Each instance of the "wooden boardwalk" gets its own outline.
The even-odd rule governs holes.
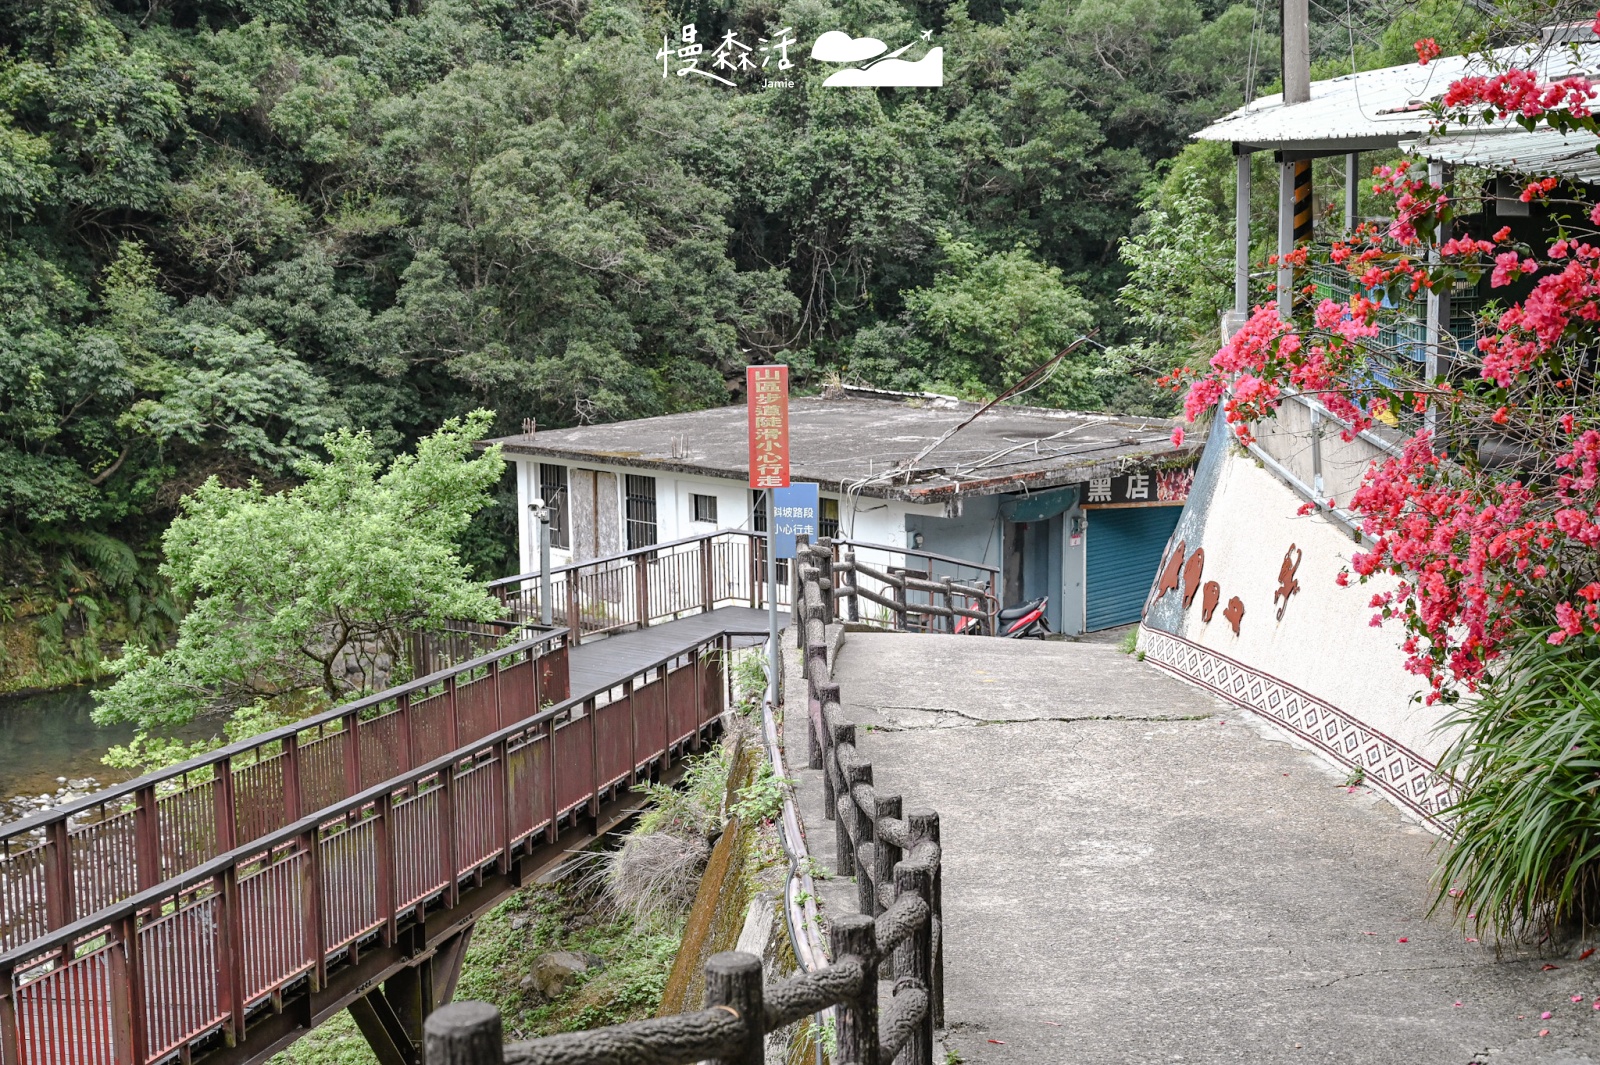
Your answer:
[[[0,876],[0,917],[11,917],[6,902],[40,900],[36,930],[17,918],[0,925],[14,941],[0,940],[0,1060],[9,1065],[145,1065],[179,1058],[228,1065],[259,1064],[338,1009],[357,1006],[358,1022],[384,1062],[417,1065],[421,1018],[451,993],[464,929],[512,891],[614,826],[638,806],[637,782],[675,779],[688,755],[715,739],[727,700],[726,651],[764,642],[767,612],[731,604],[683,618],[653,616],[651,627],[595,637],[569,650],[560,634],[522,644],[332,712],[337,728],[294,726],[221,751],[215,771],[181,791],[157,795],[152,777],[127,785],[142,792],[134,808],[79,825],[59,816],[31,848],[9,859],[33,879]],[[423,963],[440,971],[427,1001],[383,990]],[[172,841],[190,845],[190,822],[206,830],[203,849],[178,853]],[[69,910],[52,886],[70,887],[86,914]],[[189,821],[179,820],[169,806],[199,796]],[[276,796],[270,819],[255,816],[261,795]]]
[[[684,652],[718,634],[727,633],[733,637],[732,647],[746,647],[761,644],[768,626],[767,610],[740,606],[728,606],[670,622],[586,642],[568,651],[570,690],[574,698],[588,697],[634,674],[647,665]],[[779,611],[779,628],[788,624],[788,612]],[[745,632],[758,635],[741,636]]]

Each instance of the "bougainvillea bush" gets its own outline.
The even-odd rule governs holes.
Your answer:
[[[1439,889],[1464,915],[1504,933],[1600,917],[1595,873],[1600,857],[1600,728],[1593,715],[1556,714],[1568,695],[1549,696],[1557,679],[1596,656],[1600,638],[1600,409],[1595,362],[1600,346],[1600,198],[1557,175],[1519,176],[1532,217],[1515,233],[1484,208],[1493,175],[1465,173],[1444,188],[1428,182],[1426,164],[1399,164],[1374,170],[1374,190],[1390,204],[1390,222],[1366,225],[1328,247],[1301,246],[1288,257],[1297,285],[1292,318],[1281,319],[1276,298],[1260,306],[1201,372],[1175,371],[1191,420],[1217,406],[1242,440],[1292,392],[1311,394],[1347,422],[1346,437],[1371,428],[1398,439],[1401,454],[1373,465],[1352,498],[1313,503],[1353,511],[1369,541],[1338,579],[1342,585],[1385,575],[1370,600],[1374,625],[1395,624],[1409,669],[1424,679],[1426,701],[1453,703],[1454,745],[1444,763],[1459,788],[1454,847]],[[1457,79],[1434,105],[1439,127],[1515,122],[1526,128],[1597,131],[1600,83],[1580,76],[1545,82],[1531,69],[1502,69]],[[1489,297],[1473,336],[1443,339],[1435,371],[1380,338],[1407,302],[1485,279]],[[1500,746],[1492,757],[1490,742],[1545,727],[1556,741]],[[1510,876],[1536,849],[1556,864],[1535,876]],[[1558,777],[1568,817],[1549,817]],[[1342,289],[1352,294],[1342,301],[1317,295]],[[1437,54],[1419,41],[1419,59]],[[1492,793],[1494,817],[1481,815]],[[1318,288],[1317,276],[1342,282]]]

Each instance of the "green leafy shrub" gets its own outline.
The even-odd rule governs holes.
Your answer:
[[[1460,730],[1440,766],[1457,780],[1459,798],[1445,814],[1453,826],[1449,846],[1441,864],[1435,907],[1451,905],[1460,919],[1504,937],[1551,932],[1569,923],[1592,924],[1600,917],[1600,638],[1591,636],[1552,647],[1545,632],[1519,631],[1500,671],[1473,702],[1461,704],[1446,724]]]

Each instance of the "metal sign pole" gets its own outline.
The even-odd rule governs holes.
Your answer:
[[[780,704],[780,644],[778,634],[778,589],[776,547],[775,491],[769,488],[765,492],[767,548],[768,611],[769,617],[768,671],[769,675],[768,700],[774,707]]]
[[[541,501],[538,514],[539,518],[540,582],[540,620],[542,625],[548,627],[552,625],[553,617],[551,569],[551,509]]]

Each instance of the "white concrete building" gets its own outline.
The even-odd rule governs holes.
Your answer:
[[[977,416],[978,406],[945,397],[840,389],[825,397],[795,397],[790,406],[792,480],[820,485],[822,534],[967,560],[999,570],[1001,599],[1007,604],[1048,594],[1052,627],[1070,633],[1135,621],[1192,476],[1193,447],[1173,448],[1170,421],[1001,405]],[[498,441],[517,471],[521,573],[538,571],[537,530],[528,505],[536,498],[552,502],[552,567],[726,529],[764,530],[764,510],[748,485],[746,409],[734,406],[635,421],[515,435]],[[972,577],[934,562],[932,572]]]

